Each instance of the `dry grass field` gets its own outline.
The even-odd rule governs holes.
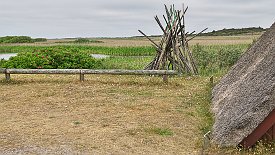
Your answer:
[[[196,77],[190,78],[178,77],[170,78],[169,84],[163,84],[161,77],[137,76],[120,76],[92,75],[86,76],[86,82],[79,82],[77,76],[53,75],[12,75],[12,82],[4,82],[4,75],[1,75],[0,90],[0,154],[198,154],[201,148],[202,132],[198,126],[204,122],[198,112],[198,106],[204,104],[205,87],[208,82],[208,78],[202,77]]]
[[[261,35],[259,34],[255,34],[253,35],[249,35],[229,36],[199,36],[192,40],[191,40],[189,44],[192,45],[198,44],[203,45],[218,45],[239,44],[248,44],[259,37]],[[101,41],[104,43],[93,43],[85,44],[83,45],[98,46],[116,47],[119,46],[151,46],[151,42],[146,39],[147,38],[141,37],[134,37],[130,38],[92,38],[95,40]],[[44,42],[17,44],[9,44],[12,45],[19,45],[17,46],[28,45],[43,46],[48,45],[69,45],[73,43],[69,43],[67,42],[72,42],[76,39],[50,39],[46,42]],[[157,43],[161,40],[160,39],[159,37],[152,37],[152,40],[156,41]]]
[[[196,37],[194,40],[190,41],[190,45],[200,44],[201,45],[215,45],[219,44],[219,45],[238,44],[248,44],[250,43],[255,39],[259,37],[259,35],[242,35],[240,36],[206,36]],[[104,42],[102,43],[93,43],[94,45],[101,46],[150,46],[151,44],[152,43],[145,38],[141,38],[115,39],[108,38],[110,39],[97,39]],[[154,41],[159,42],[160,40],[160,38],[153,38]]]
[[[0,75],[0,154],[8,155],[21,154],[117,154],[201,154],[203,134],[209,130],[210,121],[209,106],[209,77],[204,76],[192,77],[177,77],[169,78],[169,84],[164,84],[161,77],[135,76],[85,75],[85,82],[78,82],[78,76],[52,75],[12,75],[12,81],[6,83],[4,75]],[[244,44],[250,43],[260,35],[239,36],[198,37],[190,42],[190,44],[213,45]],[[90,43],[89,46],[151,46],[151,43],[144,38],[105,38],[100,40],[104,43]],[[234,148],[222,149],[212,146],[207,150],[209,154],[238,154],[243,153]],[[45,43],[23,44],[11,44],[20,46],[23,45],[48,46],[68,44],[63,42],[74,41],[66,39],[67,40],[49,40]],[[253,151],[246,154],[256,154]],[[156,42],[160,38],[153,38]],[[216,76],[222,76],[223,72]]]

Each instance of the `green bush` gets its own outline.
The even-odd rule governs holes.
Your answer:
[[[6,36],[4,37],[0,37],[0,43],[29,43],[40,42],[44,42],[48,40],[45,38],[40,38],[32,39],[31,37],[25,36]]]
[[[56,68],[63,69],[90,69],[101,68],[102,64],[101,60],[97,60],[91,57],[88,53],[82,52],[81,52],[77,49],[65,50],[67,49],[59,48],[49,48],[41,50],[37,50],[30,52],[26,52],[18,53],[18,55],[14,57],[10,58],[10,60],[0,63],[2,68],[21,68],[38,69],[42,68],[49,69],[58,69]]]
[[[32,40],[34,40],[34,42],[46,42],[48,40],[45,38],[36,38]]]
[[[85,38],[78,38],[78,39],[73,42],[76,43],[102,43],[102,41],[92,40]]]
[[[6,60],[2,59],[0,59],[0,69],[2,65],[3,66],[4,63],[6,63]]]
[[[91,41],[89,39],[85,38],[79,38],[73,42],[78,43],[89,43]]]
[[[8,36],[4,37],[1,37],[0,39],[0,43],[33,43],[34,41],[31,37],[25,36]]]

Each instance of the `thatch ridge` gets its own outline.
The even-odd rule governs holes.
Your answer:
[[[253,132],[258,125],[262,122],[275,107],[275,22],[268,31],[266,31],[259,39],[238,61],[225,76],[221,79],[220,83],[215,86],[212,93],[213,97],[212,102],[213,102],[212,109],[215,116],[215,122],[213,128],[213,141],[222,146],[236,146],[246,137]]]

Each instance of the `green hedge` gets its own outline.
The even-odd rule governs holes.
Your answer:
[[[65,69],[90,69],[101,68],[102,66],[102,62],[101,60],[97,60],[91,57],[90,54],[84,52],[80,52],[78,49],[74,49],[68,50],[61,48],[50,48],[45,49],[32,51],[28,52],[24,52],[18,53],[18,55],[14,57],[11,57],[10,60],[6,61],[2,61],[0,64],[2,68],[19,68],[38,69],[42,68],[49,69],[58,69],[56,68]]]
[[[25,36],[6,36],[4,37],[0,37],[0,43],[29,43],[40,42],[44,42],[48,40],[45,38],[40,38],[32,39],[31,37]]]

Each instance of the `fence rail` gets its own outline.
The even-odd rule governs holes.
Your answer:
[[[168,75],[176,75],[179,73],[178,72],[170,70],[103,70],[83,69],[8,69],[0,68],[0,74],[5,74],[6,79],[8,82],[11,78],[11,74],[79,74],[80,76],[80,81],[84,81],[84,75],[87,74],[102,74],[121,75],[161,75],[163,76],[163,80],[164,82],[168,82]]]

